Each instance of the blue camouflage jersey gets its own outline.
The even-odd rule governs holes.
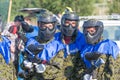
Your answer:
[[[81,57],[82,57],[85,63],[87,68],[90,68],[91,66],[91,65],[90,61],[86,60],[85,58],[85,54],[88,52],[92,53],[97,52],[101,54],[105,54],[106,56],[106,54],[110,55],[115,59],[116,59],[118,54],[119,54],[119,50],[120,50],[116,43],[108,39],[104,40],[95,45],[93,45],[87,44],[86,46],[81,53]]]
[[[31,51],[27,49],[27,45],[28,46],[32,44],[36,45],[37,46],[43,45],[44,47],[44,49],[40,52],[39,53],[37,56],[39,57],[37,58],[41,58],[39,59],[49,61],[54,57],[55,57],[60,50],[64,49],[64,45],[63,45],[58,41],[54,39],[47,43],[42,44],[35,40],[36,39],[30,38],[27,43],[25,50],[27,50],[28,51],[30,55],[34,57],[35,56],[34,53],[30,52]]]
[[[6,63],[9,64],[10,60],[10,53],[11,55],[10,46],[11,42],[7,37],[3,36],[1,36],[2,41],[1,39],[0,44],[0,53],[3,57]]]
[[[84,36],[79,30],[75,39],[72,43],[68,44],[68,45],[63,43],[61,36],[61,32],[56,33],[55,35],[55,39],[61,42],[65,47],[65,53],[64,57],[67,57],[67,55],[72,54],[74,54],[79,51],[83,51],[81,50],[85,47],[86,43]]]

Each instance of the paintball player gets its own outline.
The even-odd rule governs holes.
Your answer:
[[[79,57],[80,57],[79,54],[82,49],[83,47],[84,49],[85,44],[86,44],[84,36],[78,29],[79,21],[79,16],[74,12],[69,12],[65,13],[62,17],[61,22],[61,29],[60,27],[61,32],[56,33],[55,37],[57,41],[58,40],[59,41],[65,46],[65,50],[56,55],[55,59],[52,59],[56,62],[62,65],[63,65],[60,71],[61,74],[58,75],[58,80],[77,80],[81,79],[82,74],[81,73],[84,68],[84,65]],[[62,78],[59,77],[63,76],[62,77]]]
[[[86,21],[85,21],[83,25],[83,33],[84,33],[87,44],[85,48],[83,50],[81,56],[83,59],[85,63],[87,68],[85,72],[86,74],[84,75],[84,79],[82,80],[119,80],[120,78],[118,74],[119,74],[120,69],[119,65],[120,63],[119,59],[120,60],[118,56],[119,50],[119,49],[116,43],[108,39],[104,40],[102,37],[103,32],[104,28],[103,22],[99,21],[100,20],[91,19]]]
[[[24,21],[24,17],[21,15],[17,15],[16,17],[15,15],[14,22],[11,23],[7,25],[1,34],[4,36],[5,36],[11,41],[10,48],[11,52],[10,57],[11,55],[11,61],[12,61],[14,65],[16,70],[15,71],[16,75],[18,71],[18,65],[17,67],[18,63],[18,53],[20,52],[19,47],[21,40],[21,35],[20,37],[21,33],[23,37],[23,33],[24,34],[28,32],[32,32],[33,31],[32,27],[31,27]]]
[[[1,70],[0,76],[1,74],[0,79],[13,79],[13,76],[12,78],[11,75],[15,76],[14,75],[15,74],[10,72],[13,72],[14,67],[13,66],[11,63],[11,57],[10,59],[11,55],[11,48],[10,50],[11,46],[10,47],[11,43],[12,42],[8,39],[9,38],[3,35],[1,35],[1,32],[3,27],[1,24],[0,33],[0,65],[1,63],[0,68],[1,66],[0,72]],[[5,63],[6,63],[6,64],[5,65]],[[15,77],[14,78],[15,79]]]
[[[17,45],[16,46],[17,42],[16,44],[16,39],[19,38],[19,31],[20,33],[25,32],[25,33],[28,32],[32,32],[32,28],[28,26],[29,25],[25,22],[24,21],[24,17],[22,15],[18,15],[14,18],[14,22],[11,23],[7,25],[2,33],[2,35],[7,36],[5,37],[9,37],[8,38],[11,42],[11,54],[12,60],[14,63],[16,54],[13,53],[15,53],[15,49]]]
[[[58,73],[57,68],[58,70],[57,64],[56,64],[52,61],[50,61],[58,52],[64,48],[64,46],[58,41],[54,39],[54,35],[56,31],[56,19],[51,12],[45,12],[45,13],[40,15],[39,17],[38,15],[38,35],[37,37],[28,39],[27,43],[26,44],[24,56],[25,60],[24,58],[22,65],[21,63],[21,66],[24,71],[20,72],[19,71],[19,76],[25,79],[26,80],[33,80],[31,79],[38,80],[54,80],[56,77],[56,75],[54,74]]]

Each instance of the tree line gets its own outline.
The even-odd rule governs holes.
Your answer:
[[[19,10],[23,8],[43,8],[47,9],[51,11],[55,14],[62,13],[64,11],[65,7],[70,7],[75,11],[76,11],[78,15],[83,16],[94,15],[94,13],[93,13],[96,8],[94,4],[99,3],[104,3],[102,2],[106,1],[107,5],[106,5],[109,9],[107,13],[107,14],[118,13],[119,15],[120,11],[120,7],[119,3],[120,5],[120,0],[12,0],[12,8],[11,15],[11,19],[13,19],[15,15],[22,14]],[[4,1],[6,0],[1,0],[1,2]]]

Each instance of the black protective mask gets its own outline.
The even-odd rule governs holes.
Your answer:
[[[88,44],[94,44],[100,39],[101,35],[92,35],[88,33],[84,35],[86,36],[85,37]]]
[[[62,29],[62,33],[66,36],[72,36],[76,33],[77,29],[77,27],[72,27],[72,25],[67,25],[69,26],[63,26]]]
[[[44,29],[44,30],[39,28],[39,32],[38,37],[39,35],[40,39],[47,41],[48,41],[53,38],[54,34],[55,34],[56,28],[50,29],[48,28]]]
[[[96,30],[98,31],[93,34],[91,34],[84,29],[83,32],[85,36],[86,40],[88,44],[94,44],[99,41],[103,32],[103,28],[101,27],[100,27]]]

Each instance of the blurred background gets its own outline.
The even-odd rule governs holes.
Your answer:
[[[77,14],[81,16],[102,15],[110,15],[115,14],[119,15],[120,13],[120,0],[0,0],[0,14],[2,18],[3,21],[7,21],[7,20],[10,15],[10,20],[14,20],[13,19],[16,15],[20,14],[27,15],[22,13],[19,10],[23,8],[43,8],[47,9],[51,11],[55,14],[62,14],[62,13],[66,7],[70,7],[72,9],[77,12]]]
[[[72,10],[77,12],[77,13],[80,17],[81,21],[80,22],[80,28],[85,20],[90,18],[94,18],[102,20],[105,25],[104,35],[102,35],[106,37],[104,38],[109,38],[113,40],[119,40],[120,38],[118,33],[120,29],[120,0],[0,0],[0,25],[1,29],[0,30],[4,28],[4,24],[9,23],[7,22],[13,21],[14,17],[17,15],[29,16],[28,15],[28,13],[21,12],[20,10],[26,8],[43,8],[53,12],[54,14],[58,16],[63,14],[65,10],[66,6],[67,7]],[[32,20],[35,25],[36,19],[36,17],[32,17],[33,20]],[[115,21],[110,21],[113,20]],[[113,34],[110,33],[112,32]],[[113,28],[110,28],[111,27]],[[114,36],[111,36],[112,35]]]

